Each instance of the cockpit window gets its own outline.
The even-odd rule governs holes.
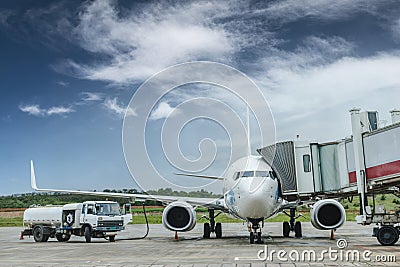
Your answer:
[[[268,172],[266,171],[256,171],[255,173],[255,177],[268,177]]]
[[[244,171],[241,176],[242,177],[253,177],[254,175],[254,171]]]
[[[270,171],[243,171],[241,172],[236,172],[233,177],[234,179],[235,180],[236,180],[242,177],[242,178],[253,177],[270,177],[274,178],[271,173]]]

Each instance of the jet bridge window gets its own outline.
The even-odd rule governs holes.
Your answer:
[[[303,164],[304,172],[311,172],[311,165],[310,163],[311,159],[309,154],[305,154],[307,155],[303,155]]]

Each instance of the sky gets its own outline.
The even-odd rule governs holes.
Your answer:
[[[81,1],[10,1],[0,1],[0,195],[5,195],[31,192],[29,176],[29,160],[34,160],[39,187],[51,188],[101,190],[108,188],[120,189],[137,187],[125,163],[122,136],[124,115],[136,117],[135,106],[127,108],[131,99],[147,79],[169,67],[191,61],[212,61],[232,66],[252,79],[262,92],[270,107],[276,129],[273,136],[278,141],[295,139],[298,134],[301,140],[326,141],[341,139],[351,134],[349,108],[359,107],[365,110],[379,110],[381,124],[390,124],[389,110],[400,107],[400,2],[395,0],[346,0],[216,1],[119,1],[115,0]],[[245,119],[245,110],[236,96],[216,85],[183,85],[160,98],[153,106],[146,128],[146,146],[154,166],[162,174],[170,177],[176,169],[165,159],[161,137],[163,124],[171,114],[179,114],[180,104],[195,98],[217,99],[234,109],[241,119]],[[202,156],[199,144],[207,138],[215,140],[213,144],[220,147],[213,163],[205,172],[222,176],[232,144],[227,141],[236,133],[225,133],[224,127],[208,119],[200,118],[183,128],[179,141],[180,148],[187,158],[193,160]],[[255,116],[252,115],[252,151],[263,146],[258,135]],[[220,182],[203,188],[220,193]],[[221,109],[210,105],[209,111],[223,116]],[[185,182],[198,185],[196,180],[189,179]],[[155,181],[153,190],[159,185]]]

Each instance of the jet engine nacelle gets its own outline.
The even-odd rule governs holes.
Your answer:
[[[337,201],[332,199],[328,199],[322,200],[316,202],[313,206],[310,212],[310,216],[312,225],[316,228],[322,230],[327,230],[336,229],[343,225],[346,220],[346,215],[345,210],[341,204]]]
[[[170,230],[175,231],[179,231],[183,232],[192,230],[196,224],[196,212],[194,208],[189,204],[185,202],[177,201],[169,204],[164,210],[162,216],[162,222],[165,227]]]

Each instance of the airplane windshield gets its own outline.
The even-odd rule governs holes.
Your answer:
[[[97,215],[120,215],[121,213],[119,205],[116,203],[97,203],[96,205],[96,209]]]
[[[253,177],[254,175],[254,171],[244,171],[241,176],[242,177]]]
[[[270,176],[270,173],[267,171],[242,171],[244,172],[239,172],[235,173],[234,178],[236,180],[240,178],[255,177],[266,177]]]
[[[269,175],[268,171],[256,171],[255,173],[255,177],[265,177],[269,176]]]

